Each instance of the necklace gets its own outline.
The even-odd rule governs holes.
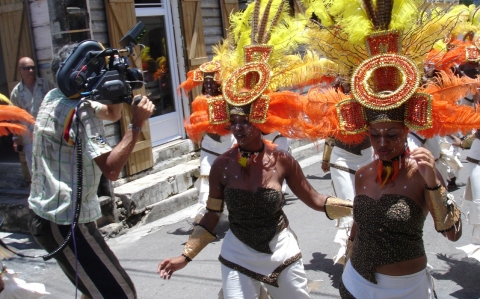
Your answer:
[[[239,148],[241,147],[238,147],[238,161],[241,166],[245,168],[246,167],[249,165],[251,160],[253,160],[253,163],[255,163],[257,158],[261,152],[263,152],[265,146],[263,142],[262,143],[262,148],[258,151],[254,152],[244,151]]]
[[[386,184],[394,181],[397,177],[401,168],[402,163],[402,159],[405,155],[409,153],[408,147],[407,150],[399,156],[395,157],[390,161],[379,160],[377,171],[377,176],[376,181],[381,184],[381,189],[385,188]]]

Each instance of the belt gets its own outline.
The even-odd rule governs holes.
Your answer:
[[[347,172],[351,174],[356,174],[356,171],[351,169],[347,167],[342,166],[334,164],[335,163],[330,163],[330,167],[336,168],[336,169]]]
[[[469,162],[474,163],[480,165],[480,160],[477,160],[473,158],[467,156],[466,160]]]
[[[220,156],[221,154],[215,152],[202,148],[200,148],[200,150],[205,152],[216,156]]]

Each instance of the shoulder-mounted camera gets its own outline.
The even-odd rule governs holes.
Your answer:
[[[99,42],[92,40],[86,40],[79,43],[73,50],[61,65],[56,75],[57,84],[61,92],[69,98],[74,99],[82,97],[87,97],[92,100],[107,104],[111,104],[126,103],[131,104],[133,95],[132,90],[141,88],[144,83],[142,71],[137,68],[129,68],[130,64],[129,57],[133,55],[134,48],[146,32],[146,27],[142,22],[138,22],[120,41],[121,49],[105,49]]]

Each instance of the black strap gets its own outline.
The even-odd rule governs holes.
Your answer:
[[[332,163],[330,163],[330,167],[336,168],[336,169],[347,172],[351,174],[356,174],[356,171],[351,169],[347,167],[342,166]]]
[[[426,143],[427,139],[424,139],[420,137],[420,136],[413,132],[409,132],[409,133],[418,139],[422,144],[423,145]]]
[[[216,156],[219,156],[222,155],[215,152],[211,151],[201,147],[200,150],[205,152]]]

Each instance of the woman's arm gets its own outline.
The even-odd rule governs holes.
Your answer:
[[[419,172],[425,181],[424,197],[428,207],[429,211],[433,218],[436,230],[452,241],[456,241],[462,236],[462,228],[459,209],[452,200],[453,197],[449,196],[442,180],[438,179],[442,176],[435,167],[435,160],[432,154],[424,148],[418,148],[413,150],[410,157],[416,161]]]
[[[209,177],[209,197],[207,201],[207,213],[203,216],[198,225],[196,225],[186,244],[182,255],[172,258],[168,258],[159,263],[157,271],[162,279],[170,279],[173,273],[183,268],[205,247],[216,238],[215,233],[215,229],[219,221],[219,213],[214,211],[219,211],[223,210],[223,200],[224,186],[221,181],[221,169],[223,169],[223,159],[218,157],[212,166]]]

